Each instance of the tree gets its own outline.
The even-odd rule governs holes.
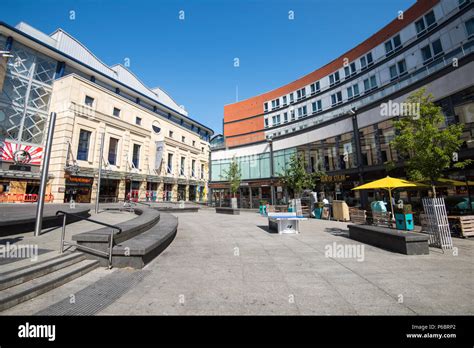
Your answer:
[[[432,187],[434,197],[436,197],[435,183],[441,176],[444,171],[452,167],[457,168],[463,168],[471,163],[472,160],[458,161],[457,153],[463,142],[461,136],[463,131],[464,125],[460,124],[450,125],[443,128],[444,118],[441,108],[435,105],[431,94],[425,94],[425,89],[423,88],[414,92],[407,98],[406,103],[412,106],[416,105],[416,109],[419,110],[418,115],[406,116],[394,121],[394,125],[396,132],[396,137],[390,142],[398,152],[405,160],[408,175],[411,180],[416,181],[429,181]]]
[[[241,181],[241,172],[238,164],[236,160],[235,156],[234,156],[228,170],[224,170],[224,175],[228,182],[229,180],[231,194],[232,194],[235,199],[235,195],[239,189]]]
[[[295,198],[299,197],[304,189],[312,188],[314,184],[315,178],[322,175],[320,171],[313,173],[308,173],[306,169],[306,162],[303,156],[295,153],[291,156],[288,164],[285,168],[283,172],[279,174],[281,183],[293,191]]]

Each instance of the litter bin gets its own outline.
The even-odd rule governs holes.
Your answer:
[[[410,231],[414,229],[413,213],[407,213],[406,214],[402,213],[395,213],[396,227],[399,230],[408,230]]]

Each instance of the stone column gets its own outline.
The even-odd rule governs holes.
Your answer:
[[[118,200],[124,200],[126,199],[125,194],[126,196],[125,188],[126,190],[126,182],[124,178],[120,179],[118,189]]]

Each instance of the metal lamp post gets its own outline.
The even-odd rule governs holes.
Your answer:
[[[99,159],[99,166],[98,177],[97,188],[95,206],[95,213],[98,214],[99,208],[99,199],[100,193],[101,179],[102,169],[103,153],[104,149],[105,131],[101,136],[101,141]]]
[[[48,130],[46,144],[44,154],[43,165],[41,171],[39,194],[36,213],[35,231],[34,236],[39,236],[42,229],[42,219],[43,215],[45,194],[48,177],[49,164],[50,160],[52,143],[55,125],[56,119],[56,113],[52,111],[51,115]]]

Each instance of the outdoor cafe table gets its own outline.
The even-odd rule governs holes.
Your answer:
[[[297,216],[295,212],[283,212],[279,213],[268,213],[269,227],[270,230],[276,230],[280,234],[299,234],[299,221],[307,220],[308,219],[302,216]]]

